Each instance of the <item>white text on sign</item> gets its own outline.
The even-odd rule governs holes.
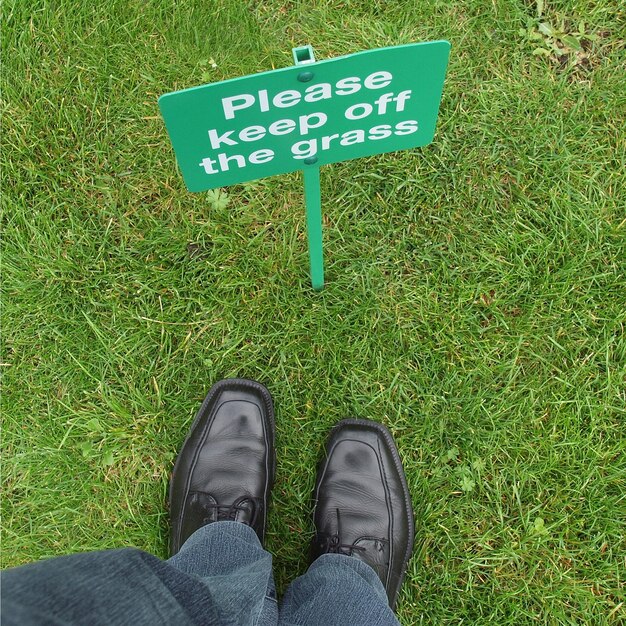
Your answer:
[[[271,97],[265,88],[254,93],[245,93],[226,97],[221,100],[225,120],[235,120],[238,112],[250,109],[262,114],[275,109],[285,109],[304,102],[313,103],[327,99],[355,94],[362,90],[379,90],[389,86],[393,80],[392,73],[385,71],[377,71],[362,79],[354,76],[341,79],[334,84],[328,83],[313,84],[302,91],[291,89],[279,92]],[[320,111],[289,118],[280,119],[268,125],[254,124],[237,131],[214,128],[207,130],[212,150],[226,150],[230,147],[260,141],[269,136],[279,136],[291,134],[307,137],[310,132],[324,127],[328,121],[328,114]],[[331,133],[317,137],[304,139],[294,142],[290,150],[293,159],[304,160],[337,146],[347,146],[415,133],[420,129],[417,120],[408,119],[393,124],[375,124],[366,129],[353,129],[340,133]],[[392,91],[383,93],[372,103],[366,101],[353,104],[345,109],[342,116],[350,122],[387,114],[403,112],[413,90],[403,90],[398,93]],[[274,150],[265,147],[248,154],[230,154],[224,151],[204,158],[199,164],[207,175],[229,171],[231,167],[243,168],[272,161],[275,155]]]

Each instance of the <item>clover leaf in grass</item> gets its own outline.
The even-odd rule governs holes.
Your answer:
[[[101,459],[101,463],[106,466],[110,466],[114,464],[114,455],[112,450],[105,450],[103,454]]]
[[[465,493],[469,493],[473,490],[475,486],[475,482],[469,475],[465,474],[462,478],[461,484],[461,488]]]
[[[486,466],[486,462],[481,458],[478,458],[473,461],[471,465],[474,470],[479,473],[485,470]]]
[[[230,198],[226,192],[220,189],[214,189],[207,192],[207,199],[209,204],[212,208],[217,210],[221,210],[226,208],[230,202]]]
[[[453,446],[446,452],[445,456],[445,460],[448,462],[455,460],[459,455],[459,451],[458,447],[454,446]]]
[[[93,443],[90,441],[83,441],[78,444],[78,448],[82,451],[82,456],[86,458],[91,456],[93,452]]]

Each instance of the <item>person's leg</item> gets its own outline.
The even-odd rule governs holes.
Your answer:
[[[2,589],[1,612],[2,624],[8,626],[26,626],[44,624],[64,625],[149,624],[171,623],[184,624],[202,624],[219,623],[216,608],[208,591],[201,581],[171,568],[155,557],[134,549],[126,549],[70,555],[42,561],[1,572],[0,581]]]
[[[361,626],[398,626],[398,621],[389,605],[385,589],[375,571],[364,562],[356,558],[339,554],[324,554],[314,561],[304,575],[294,580],[285,593],[280,610],[280,626],[300,625],[305,626],[327,626],[340,625]]]
[[[273,405],[267,388],[253,381],[234,379],[218,382],[211,390],[202,404],[176,462],[170,487],[171,536],[169,561],[165,562],[138,550],[121,550],[70,556],[38,563],[8,571],[2,576],[3,618],[8,624],[48,623],[52,624],[93,623],[151,623],[276,624],[277,611],[271,571],[271,556],[262,549],[268,501],[275,468]]]
[[[386,625],[397,624],[393,611],[413,547],[414,530],[411,500],[398,452],[389,431],[381,424],[365,420],[343,420],[333,430],[326,445],[326,457],[319,466],[315,494],[314,524],[316,531],[311,548],[313,561],[308,571],[289,586],[280,610],[280,623],[313,626],[340,624]]]
[[[268,625],[277,623],[277,608],[271,572],[271,555],[264,551],[255,532],[244,524],[224,521],[202,527],[189,538],[175,556],[165,561],[136,549],[114,550],[73,555],[51,559],[4,571],[0,576],[2,591],[2,623],[7,625],[54,624],[131,624],[135,626],[161,624],[241,624]]]
[[[272,572],[272,558],[270,553],[264,550],[257,535],[252,528],[242,523],[229,521],[221,521],[203,526],[187,539],[179,551],[166,562],[180,572],[200,578],[208,588],[221,616],[228,616],[234,624],[255,624],[262,625],[277,624],[278,608]],[[207,560],[206,555],[212,556]]]

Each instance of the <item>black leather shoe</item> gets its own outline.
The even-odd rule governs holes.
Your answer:
[[[177,458],[170,482],[170,508],[171,528],[170,555],[177,553],[185,540],[200,527],[219,520],[233,520],[252,526],[262,543],[264,541],[267,507],[275,469],[274,430],[274,414],[271,396],[264,386],[254,381],[241,379],[226,379],[215,384],[205,399],[191,427],[190,432]]]
[[[410,496],[399,456],[390,432],[381,424],[369,420],[349,419],[339,422],[331,431],[326,447],[326,457],[319,466],[315,491],[314,522],[316,533],[312,543],[312,559],[327,553],[338,553],[359,558],[375,570],[386,589],[390,606],[394,608],[413,548],[414,532],[413,514]]]

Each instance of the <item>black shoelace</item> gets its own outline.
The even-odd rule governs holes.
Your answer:
[[[340,510],[336,508],[337,524],[337,533],[328,537],[326,552],[329,553],[341,554],[349,556],[352,556],[353,552],[359,552],[363,553],[367,550],[364,547],[355,545],[355,543],[349,544],[343,544],[340,539],[341,533],[341,525]]]
[[[215,503],[206,503],[202,505],[207,515],[203,520],[204,525],[211,523],[213,521],[210,516],[215,509],[217,512],[217,521],[234,521],[236,516],[239,511],[244,511],[248,510],[248,507],[240,504],[222,505]]]

